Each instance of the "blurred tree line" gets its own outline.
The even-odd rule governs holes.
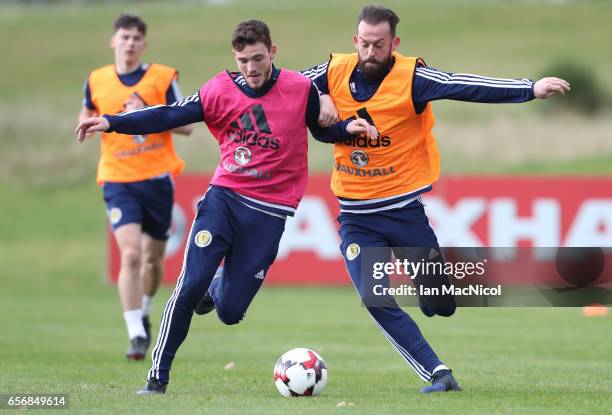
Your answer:
[[[570,61],[559,61],[550,65],[542,72],[541,76],[546,76],[552,74],[560,78],[567,80],[571,85],[571,91],[563,97],[553,97],[553,99],[547,100],[546,105],[542,107],[548,110],[555,110],[564,109],[578,112],[590,116],[596,115],[604,109],[612,107],[612,99],[607,95],[601,82],[597,77],[593,69],[586,64]]]

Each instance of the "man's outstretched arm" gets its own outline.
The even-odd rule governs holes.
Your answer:
[[[484,103],[521,103],[537,98],[544,99],[559,93],[563,94],[571,88],[567,81],[557,78],[543,78],[536,82],[528,79],[514,79],[494,78],[471,74],[461,73],[449,73],[422,65],[416,67],[413,85],[413,101],[417,113],[423,110],[427,102],[444,99]]]
[[[199,91],[192,95],[171,105],[161,105],[146,107],[115,115],[104,115],[100,117],[92,117],[82,120],[75,130],[80,142],[84,140],[86,135],[95,132],[116,132],[124,134],[141,135],[163,132],[197,122],[204,121],[203,111],[199,98]]]

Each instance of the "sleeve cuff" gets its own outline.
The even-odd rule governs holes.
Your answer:
[[[105,114],[101,116],[104,117],[109,123],[109,129],[108,129],[104,132],[109,133],[110,133],[114,132],[113,124],[113,120],[114,116],[113,116]]]
[[[348,132],[347,130],[348,124],[354,119],[352,118],[348,118],[348,119],[341,121],[342,130],[346,135],[350,137],[352,136],[356,136],[359,134],[353,134]]]

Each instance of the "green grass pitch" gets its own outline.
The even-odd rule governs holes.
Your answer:
[[[3,268],[0,295],[0,313],[2,317],[0,393],[69,393],[72,413],[237,413],[283,414],[320,413],[387,414],[401,413],[472,414],[509,414],[608,413],[612,407],[612,330],[610,317],[585,319],[579,309],[514,308],[510,309],[460,309],[454,317],[427,319],[416,309],[408,309],[443,360],[452,368],[465,391],[459,393],[422,396],[417,391],[423,384],[377,330],[352,288],[281,288],[264,285],[242,324],[224,327],[214,314],[194,317],[191,332],[175,360],[166,396],[138,397],[134,392],[143,385],[150,362],[127,362],[123,355],[127,342],[115,286],[109,286],[100,275],[104,261],[101,236],[103,232],[103,209],[97,189],[90,185],[68,190],[61,188],[22,189],[0,186],[4,200],[0,231],[4,237],[0,257]],[[292,347],[309,347],[321,352],[329,367],[329,383],[319,398],[289,399],[279,395],[272,381],[273,365],[281,354]],[[154,306],[155,334],[163,305],[170,295],[170,286],[159,293]],[[223,369],[230,360],[237,364],[234,370]],[[342,400],[355,406],[336,407]]]

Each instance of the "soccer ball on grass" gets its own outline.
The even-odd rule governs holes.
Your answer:
[[[282,355],[278,360],[274,368],[274,382],[279,392],[286,397],[311,396],[315,396],[319,395],[326,385],[328,375],[326,365],[321,356],[312,350],[304,348],[295,348]]]

